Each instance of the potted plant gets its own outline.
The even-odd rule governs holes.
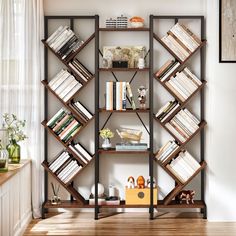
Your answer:
[[[99,135],[100,133],[100,135],[104,140],[102,144],[102,148],[106,150],[110,148],[111,148],[111,144],[110,139],[114,137],[114,133],[108,128],[100,130]]]
[[[9,162],[15,164],[19,163],[20,161],[20,145],[17,143],[24,140],[28,137],[24,134],[23,129],[25,126],[26,122],[24,119],[23,121],[18,119],[16,115],[12,114],[5,113],[3,116],[4,125],[7,130],[10,143],[7,145],[7,149],[9,154]]]

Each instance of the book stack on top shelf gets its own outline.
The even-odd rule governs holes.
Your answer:
[[[46,42],[51,49],[63,60],[67,59],[68,57],[69,56],[77,50],[84,42],[77,36],[75,34],[69,27],[70,26],[60,26],[46,41]]]
[[[82,126],[83,125],[72,116],[65,108],[61,108],[47,123],[46,125],[56,134],[59,139],[65,143],[66,143],[79,131]]]
[[[82,84],[78,81],[75,78],[75,77],[66,70],[64,69],[63,69],[55,75],[50,81],[48,84],[49,87],[65,102],[67,102],[82,86]]]
[[[75,160],[67,151],[63,151],[61,154],[48,164],[50,170],[63,182],[66,184],[70,182],[78,172],[82,169],[82,165]]]
[[[197,170],[201,168],[201,166],[194,158],[189,152],[185,151],[181,151],[176,158],[173,159],[170,163],[166,165],[166,168],[170,170],[181,183],[183,184],[191,177],[195,174]]]
[[[171,51],[175,53],[176,57],[182,61],[182,62],[186,60],[200,45],[201,44],[201,40],[197,37],[186,27],[183,24],[177,23],[168,31],[166,36],[165,36],[161,39],[167,47],[171,49]]]
[[[180,110],[170,121],[165,124],[165,127],[172,132],[180,143],[183,143],[190,138],[191,135],[196,132],[199,128],[200,121],[186,108]]]

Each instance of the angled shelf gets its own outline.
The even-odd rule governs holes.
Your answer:
[[[127,72],[131,71],[132,73],[132,71],[137,72],[145,72],[147,71],[148,73],[149,69],[149,67],[148,69],[147,67],[142,69],[136,68],[99,68],[99,71],[108,72],[120,72],[118,71],[123,72]]]
[[[100,108],[99,111],[100,113],[104,112],[115,113],[149,113],[150,111],[150,109],[149,108],[145,109],[137,109],[133,110],[132,108],[126,108],[126,110],[107,110],[104,108]]]
[[[151,152],[148,150],[139,150],[135,151],[131,150],[121,151],[115,150],[115,148],[107,150],[101,149],[100,148],[98,152],[101,154],[134,154],[138,155],[143,154],[148,154]]]
[[[120,32],[124,31],[125,32],[130,32],[128,31],[133,32],[140,32],[145,31],[149,32],[150,30],[151,29],[146,27],[143,27],[139,28],[99,28],[99,31],[110,32]]]

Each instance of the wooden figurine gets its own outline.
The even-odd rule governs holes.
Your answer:
[[[140,86],[138,89],[138,95],[139,93],[138,98],[140,104],[139,107],[141,109],[146,109],[146,97],[147,91],[148,89],[143,86]]]
[[[137,182],[137,186],[138,188],[142,188],[142,190],[145,186],[145,180],[143,176],[139,176],[136,181]]]
[[[185,200],[187,205],[188,204],[191,202],[193,205],[194,201],[195,191],[193,190],[182,190],[177,196],[177,202],[181,204],[183,200]]]
[[[133,177],[131,176],[129,176],[127,182],[127,188],[132,189],[136,188],[135,187],[135,181]]]

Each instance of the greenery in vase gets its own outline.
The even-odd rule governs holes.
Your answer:
[[[6,113],[3,115],[4,125],[8,132],[9,137],[9,141],[12,142],[17,142],[25,140],[28,137],[24,134],[23,129],[25,127],[26,121],[24,120],[19,120],[16,115],[7,113]]]
[[[114,133],[109,129],[108,128],[100,130],[99,135],[100,133],[100,136],[104,139],[109,139],[114,137]]]

